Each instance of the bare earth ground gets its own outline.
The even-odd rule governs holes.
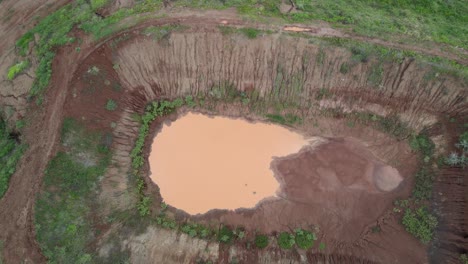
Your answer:
[[[404,143],[391,141],[380,133],[361,127],[349,128],[342,121],[335,123],[323,120],[324,131],[315,130],[311,124],[305,124],[302,130],[309,134],[319,134],[336,137],[353,137],[363,141],[373,153],[367,153],[346,140],[335,140],[323,146],[321,152],[304,152],[295,157],[278,161],[274,164],[285,182],[282,192],[283,200],[265,202],[256,209],[243,212],[214,212],[202,217],[201,221],[220,221],[268,231],[286,230],[291,226],[319,223],[321,239],[330,243],[325,253],[316,252],[305,254],[306,259],[310,261],[321,260],[323,254],[333,253],[328,259],[344,262],[359,262],[404,263],[408,259],[412,263],[426,263],[427,259],[424,247],[406,233],[395,215],[387,213],[394,198],[408,196],[412,181],[408,176],[414,172],[415,157]],[[10,188],[0,202],[0,239],[5,241],[3,255],[8,263],[41,263],[45,261],[35,240],[33,214],[35,197],[40,189],[44,169],[56,150],[64,115],[81,119],[92,129],[108,129],[110,122],[117,121],[117,127],[114,131],[116,153],[113,160],[125,168],[129,163],[128,151],[132,146],[138,125],[130,117],[132,113],[141,112],[145,103],[161,96],[177,94],[151,84],[152,90],[137,89],[129,80],[130,76],[112,69],[113,57],[124,58],[124,51],[116,51],[105,45],[101,46],[85,41],[79,53],[74,52],[74,47],[68,46],[60,49],[53,65],[53,76],[42,107],[32,105],[28,112],[30,122],[23,134],[23,141],[28,143],[29,147],[10,182]],[[391,165],[397,167],[404,180],[399,188],[385,193],[374,187],[372,180],[360,177],[371,163],[391,163],[397,157],[396,163]],[[223,24],[226,16],[213,18],[213,13],[201,15],[162,19],[144,24],[186,23],[209,27],[207,31],[213,31],[213,25]],[[94,87],[84,73],[91,65],[98,65],[109,74],[105,77],[111,84],[103,86],[104,80],[90,80],[97,82]],[[0,44],[2,64],[5,50],[11,47],[18,35],[1,33],[4,37]],[[103,105],[111,97],[124,107],[122,112],[105,112]],[[40,7],[23,4],[15,9],[12,18],[23,12],[33,12]],[[254,256],[248,255],[246,261],[272,260],[260,253]],[[427,51],[416,47],[409,47],[429,54],[453,57],[436,50]],[[119,168],[111,168],[107,179],[119,178]],[[349,179],[340,176],[351,167],[354,177]],[[382,232],[374,235],[370,230],[373,225],[381,226]],[[237,116],[243,113],[224,111],[220,110],[220,114]],[[219,248],[219,256],[226,256],[228,249]],[[242,24],[241,20],[228,20],[229,24]],[[403,47],[399,44],[382,43],[392,47]],[[332,182],[323,181],[331,175],[335,178]],[[122,91],[111,88],[115,85],[121,85]],[[12,1],[3,1],[1,5],[12,5]],[[118,188],[126,189],[126,183],[122,183]],[[292,175],[302,181],[291,181]],[[24,16],[28,23],[32,17]],[[164,254],[156,250],[153,255]],[[352,167],[349,158],[354,159]],[[227,262],[227,257],[219,261]],[[54,6],[61,4],[55,1]],[[362,97],[368,96],[367,91]]]

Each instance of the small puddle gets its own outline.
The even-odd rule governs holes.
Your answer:
[[[279,187],[279,183],[275,178],[270,166],[273,157],[280,157],[298,152],[302,147],[308,144],[308,140],[299,134],[277,125],[262,123],[250,123],[244,120],[219,117],[212,118],[201,114],[188,113],[170,124],[163,127],[154,140],[149,161],[151,172],[151,179],[160,187],[160,191],[165,202],[190,214],[205,213],[212,209],[225,209],[252,208],[262,199],[274,196]]]

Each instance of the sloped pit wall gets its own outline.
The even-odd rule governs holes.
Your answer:
[[[129,155],[135,141],[139,124],[132,116],[136,112],[141,112],[146,103],[161,98],[174,98],[188,95],[207,94],[229,83],[239,90],[254,94],[258,93],[265,100],[293,103],[300,107],[309,108],[319,107],[326,108],[341,108],[346,111],[371,111],[381,115],[397,114],[413,128],[418,129],[436,122],[438,114],[465,116],[468,112],[466,84],[462,79],[447,74],[435,72],[431,65],[423,64],[413,59],[404,59],[400,61],[379,61],[374,58],[367,61],[356,61],[350,51],[344,48],[316,45],[306,39],[277,34],[262,36],[252,40],[238,34],[224,35],[214,32],[172,32],[169,38],[161,40],[139,35],[112,48],[112,64],[119,66],[114,68],[125,92],[125,106],[114,130],[114,163],[119,164],[119,168],[110,168],[102,183],[102,196],[105,205],[124,209],[132,204],[127,195],[125,168],[130,169],[131,161]],[[347,71],[342,70],[345,63],[350,67]],[[115,181],[120,184],[115,188]]]
[[[424,65],[412,59],[389,62],[378,61],[374,58],[367,62],[356,61],[348,49],[312,44],[307,39],[291,37],[279,34],[259,37],[251,41],[240,35],[224,35],[216,33],[172,33],[169,39],[157,42],[150,38],[137,38],[124,45],[117,51],[115,61],[119,66],[118,73],[125,86],[142,94],[148,102],[160,96],[173,97],[189,94],[206,93],[208,89],[228,83],[243,91],[255,90],[267,99],[299,103],[303,106],[310,106],[320,92],[325,90],[334,100],[322,100],[321,107],[342,107],[349,110],[371,110],[383,115],[394,112],[400,114],[401,118],[417,128],[435,122],[433,114],[442,113],[451,115],[468,113],[467,95],[464,80],[445,74],[436,73],[430,65]],[[343,65],[350,69],[344,74]]]

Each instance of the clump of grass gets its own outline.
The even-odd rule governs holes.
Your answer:
[[[349,64],[345,62],[346,63],[342,63],[340,67],[340,73],[345,74],[347,74],[349,72],[350,68]]]
[[[17,63],[10,67],[7,74],[7,79],[9,80],[13,80],[16,76],[20,74],[30,66],[30,62],[29,60],[25,60]]]
[[[254,28],[242,28],[238,30],[248,38],[251,39],[255,39],[261,32],[262,31]]]
[[[118,106],[116,102],[114,100],[110,99],[107,102],[105,108],[106,106],[106,110],[111,111],[112,111],[116,110]]]

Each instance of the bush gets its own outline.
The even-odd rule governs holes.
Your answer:
[[[143,217],[149,215],[150,213],[150,207],[151,201],[150,197],[145,196],[141,198],[137,205],[137,208],[140,215],[141,216]]]
[[[232,242],[233,238],[234,238],[234,234],[232,230],[226,226],[222,226],[219,231],[218,234],[217,238],[219,242],[227,244]]]
[[[431,214],[423,207],[419,207],[414,213],[410,208],[406,209],[405,213],[402,220],[404,226],[407,231],[416,237],[425,244],[429,243],[433,236],[433,232],[436,227],[438,223],[437,219]]]
[[[465,254],[461,254],[459,258],[461,263],[462,264],[468,264],[468,256]]]
[[[306,250],[310,249],[313,245],[315,240],[317,240],[317,238],[315,234],[311,232],[304,230],[300,229],[296,229],[295,232],[295,237],[297,246],[302,249]]]
[[[294,235],[287,232],[283,232],[279,235],[278,240],[278,244],[280,248],[285,249],[291,249],[295,244],[296,243]]]
[[[430,168],[424,167],[423,167],[416,173],[415,178],[415,185],[412,193],[413,197],[417,199],[418,200],[430,199],[432,196],[432,191],[433,181],[435,177],[434,173]]]
[[[109,99],[106,104],[106,109],[110,111],[113,111],[117,109],[117,104],[114,100],[110,99]]]
[[[458,150],[459,153],[455,152],[453,152],[447,157],[446,157],[444,162],[448,165],[454,167],[460,167],[465,168],[468,164],[468,131],[460,135],[459,140],[459,142],[455,145]]]
[[[255,238],[255,244],[257,248],[262,249],[266,248],[267,247],[269,243],[269,239],[268,236],[264,235],[257,235]]]
[[[409,143],[411,148],[415,151],[419,151],[423,156],[424,158],[427,157],[431,158],[434,152],[435,146],[431,139],[426,135],[421,133],[415,136],[412,136]]]

